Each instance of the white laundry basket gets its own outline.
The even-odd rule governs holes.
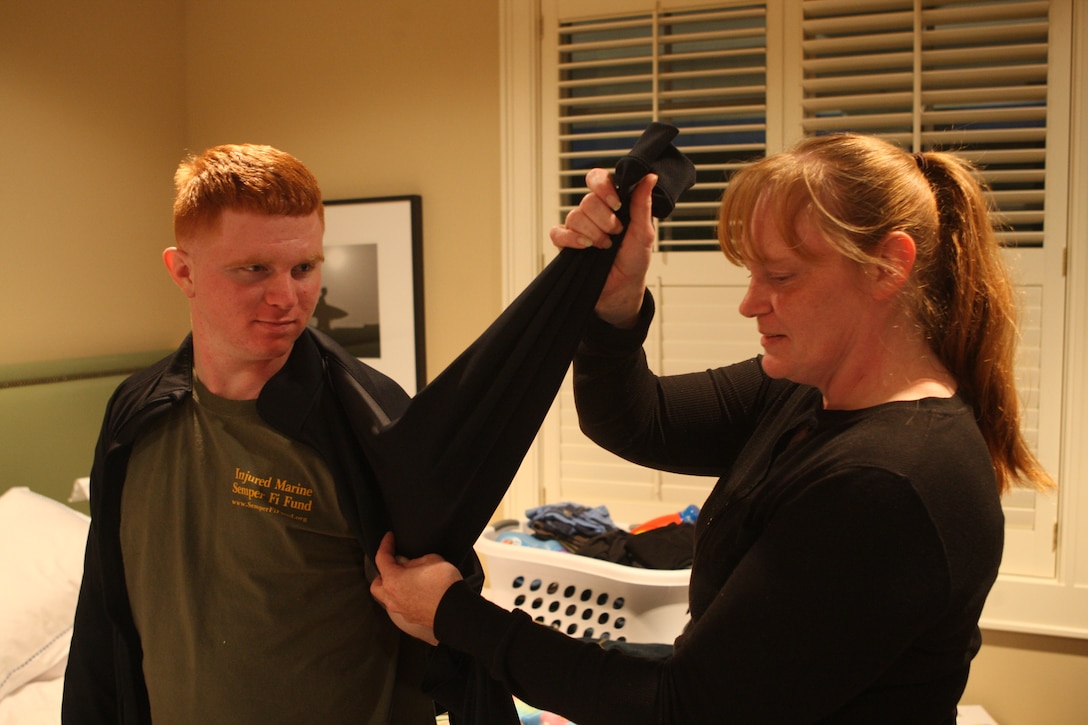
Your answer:
[[[496,541],[498,535],[507,531],[532,532],[523,520],[518,528],[486,529],[474,546],[485,563],[487,574],[484,593],[487,598],[506,609],[520,609],[538,621],[574,637],[586,637],[638,643],[672,643],[688,620],[688,584],[691,570],[654,570],[632,567],[569,553],[508,544]]]

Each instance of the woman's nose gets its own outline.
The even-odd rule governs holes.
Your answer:
[[[750,280],[746,291],[740,302],[738,308],[741,315],[748,318],[753,318],[766,311],[767,305],[765,297],[760,290],[755,280]]]

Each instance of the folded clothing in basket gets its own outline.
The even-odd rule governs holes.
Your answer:
[[[575,550],[576,554],[621,564],[651,569],[686,569],[691,567],[693,559],[694,525],[689,523],[676,523],[636,533],[618,530],[590,538]]]
[[[690,506],[682,512],[648,522],[630,531],[622,528],[613,522],[606,506],[591,507],[569,502],[544,505],[526,510],[527,524],[533,535],[515,532],[503,535],[520,537],[520,542],[508,542],[534,545],[538,548],[561,548],[576,554],[623,565],[651,569],[690,569],[693,560],[694,522],[698,514],[698,507]],[[666,519],[675,518],[676,523],[665,523]]]
[[[526,515],[530,528],[541,535],[550,535],[561,540],[571,540],[603,534],[619,529],[611,519],[607,507],[603,506],[590,507],[570,502],[548,504],[526,510]]]
[[[508,531],[496,534],[495,541],[500,543],[517,546],[523,546],[567,553],[567,549],[555,539],[544,539],[537,536],[519,531]]]

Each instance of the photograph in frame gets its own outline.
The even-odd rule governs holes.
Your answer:
[[[412,396],[426,384],[423,312],[421,196],[391,196],[325,201],[324,263],[322,267],[322,290],[310,325],[328,334],[359,359],[392,378]]]

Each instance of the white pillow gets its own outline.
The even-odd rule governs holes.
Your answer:
[[[25,487],[15,487],[0,495],[0,641],[0,699],[35,679],[60,677],[63,673],[70,644],[72,626],[82,575],[84,550],[89,523],[88,517],[54,500],[33,492]]]

